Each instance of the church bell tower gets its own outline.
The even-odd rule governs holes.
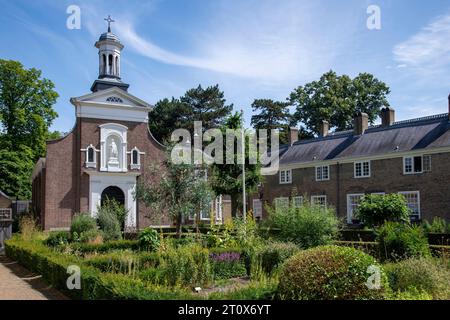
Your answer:
[[[91,91],[95,92],[113,87],[117,87],[125,91],[127,91],[129,84],[123,83],[120,76],[121,68],[120,69],[121,52],[124,47],[116,35],[111,32],[111,23],[115,21],[109,16],[105,19],[108,23],[108,31],[102,34],[99,39],[95,44],[95,47],[98,48],[99,62],[99,74],[98,78],[91,87]]]

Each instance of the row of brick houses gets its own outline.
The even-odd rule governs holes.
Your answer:
[[[291,129],[290,145],[280,148],[280,169],[277,175],[267,176],[258,193],[251,201],[258,215],[267,215],[264,204],[285,205],[289,203],[300,204],[306,199],[312,203],[335,207],[337,214],[349,223],[355,223],[353,212],[363,194],[373,194],[402,193],[407,200],[412,220],[430,220],[434,217],[441,217],[450,220],[450,124],[449,113],[435,115],[421,118],[395,122],[395,111],[391,108],[384,108],[381,113],[382,124],[369,127],[367,114],[359,113],[354,117],[354,130],[330,133],[328,122],[323,120],[320,137],[303,141],[296,141],[297,129]]]

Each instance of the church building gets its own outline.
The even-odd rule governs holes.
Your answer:
[[[107,198],[116,199],[128,209],[126,224],[126,230],[136,230],[151,225],[171,225],[171,220],[167,217],[163,218],[159,216],[152,221],[150,209],[134,199],[134,191],[139,181],[150,181],[151,177],[148,167],[154,164],[161,164],[165,156],[164,146],[155,140],[148,128],[148,115],[152,105],[128,93],[129,85],[121,81],[121,52],[124,47],[116,35],[112,33],[109,25],[108,32],[102,34],[95,45],[98,49],[99,63],[99,78],[94,81],[89,94],[69,99],[76,111],[76,123],[72,131],[60,139],[47,142],[47,156],[38,160],[33,173],[33,209],[39,217],[44,230],[69,229],[74,213],[85,212],[95,216],[99,205]]]

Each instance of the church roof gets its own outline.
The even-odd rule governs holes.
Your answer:
[[[394,154],[422,150],[426,152],[433,149],[445,147],[450,147],[450,124],[448,114],[446,113],[427,117],[396,122],[390,126],[384,127],[378,125],[370,127],[361,135],[355,135],[353,130],[333,133],[325,137],[316,138],[297,142],[287,148],[280,156],[280,165],[292,165],[331,160],[340,161],[355,158],[388,155],[396,156]]]
[[[102,34],[101,34],[98,41],[109,40],[120,42],[119,38],[114,34],[111,32],[106,32]]]

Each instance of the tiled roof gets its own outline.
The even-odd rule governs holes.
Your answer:
[[[297,142],[281,155],[280,160],[281,165],[297,164],[311,162],[327,160],[341,160],[347,158],[361,157],[379,155],[392,154],[422,149],[426,150],[430,149],[450,146],[450,124],[448,114],[442,114],[427,117],[396,122],[389,127],[373,126],[366,130],[364,134],[358,136],[353,134],[353,130],[332,133],[326,137],[318,138]]]

